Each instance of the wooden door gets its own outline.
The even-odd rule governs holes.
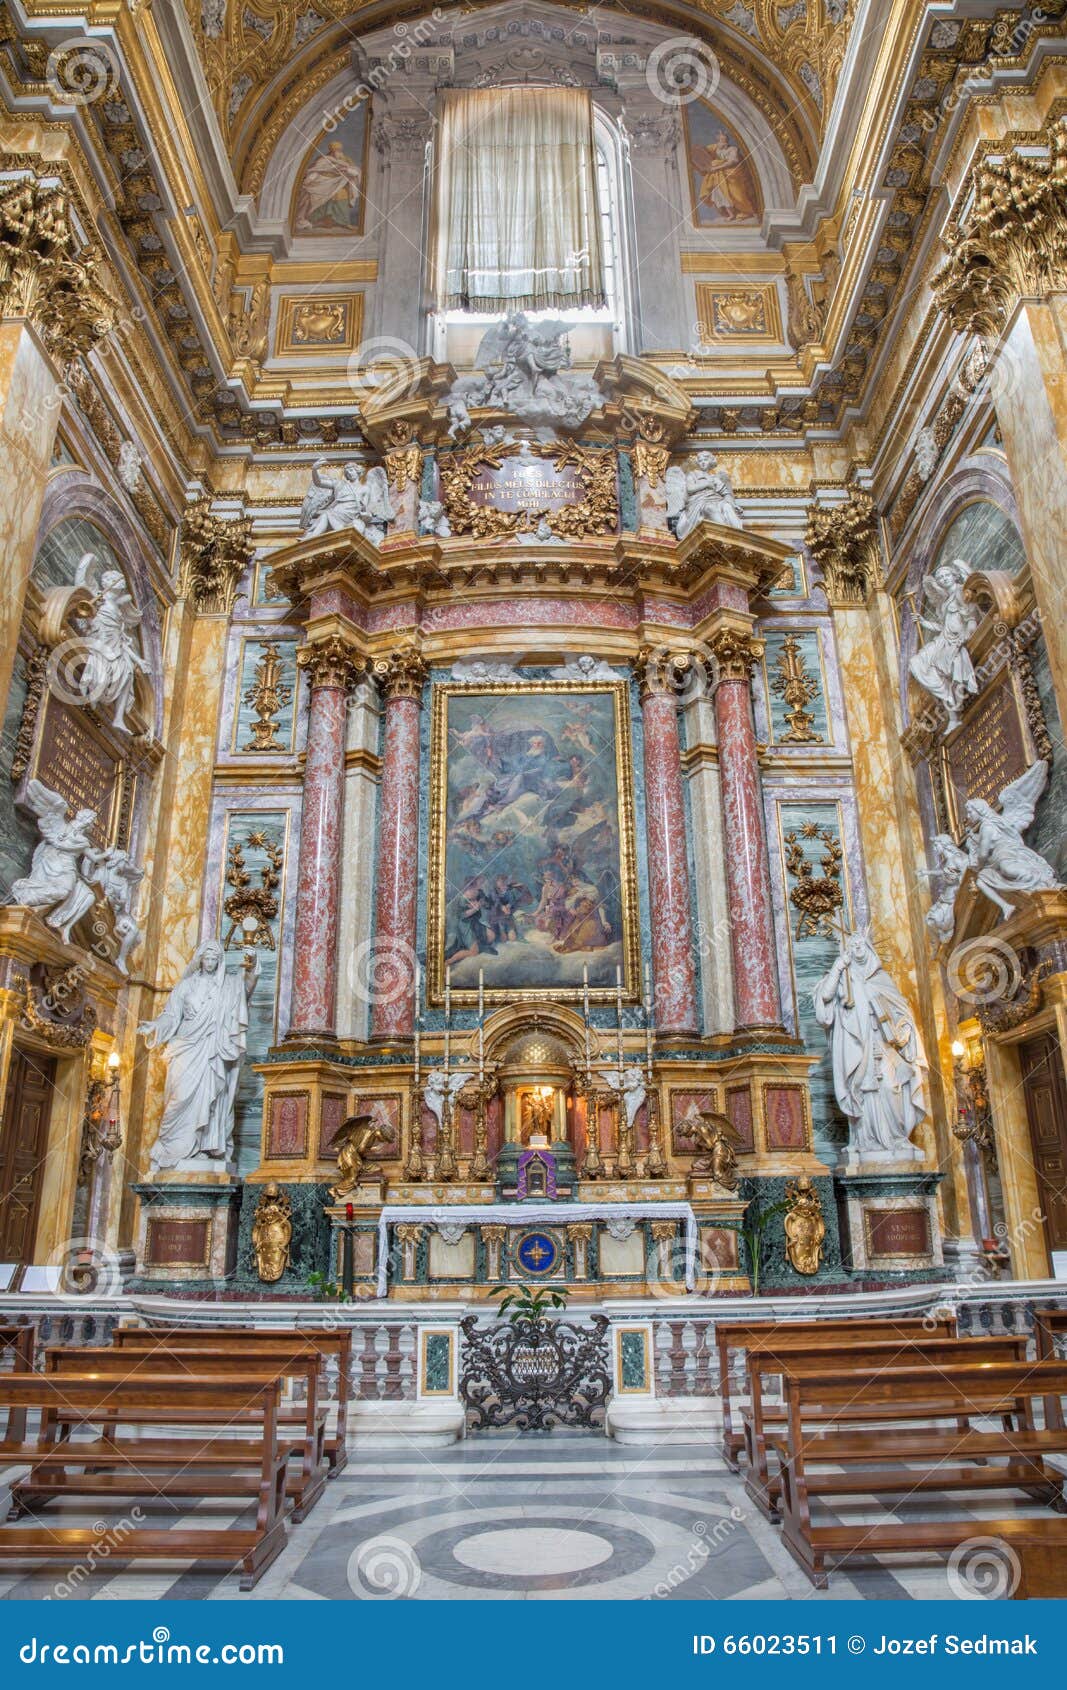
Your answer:
[[[0,1261],[29,1263],[32,1259],[56,1071],[56,1059],[13,1051],[0,1130]]]
[[[1067,1084],[1058,1039],[1055,1033],[1047,1033],[1021,1044],[1019,1048],[1025,1102],[1031,1135],[1034,1160],[1050,1250],[1067,1250]]]

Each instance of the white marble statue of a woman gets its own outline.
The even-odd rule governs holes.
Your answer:
[[[149,1048],[166,1047],[168,1066],[162,1118],[150,1159],[154,1170],[202,1170],[207,1162],[232,1160],[235,1093],[246,1046],[250,999],[259,975],[258,959],[247,959],[242,973],[226,971],[223,948],[216,940],[200,944],[157,1018],[138,1027]]]
[[[839,1106],[849,1122],[851,1156],[861,1162],[913,1162],[924,1155],[910,1137],[928,1113],[925,1088],[927,1064],[919,1031],[909,1006],[882,965],[868,937],[860,931],[846,935],[838,959],[813,990],[815,1017],[827,1032],[830,1045],[834,1087]]]
[[[964,597],[964,585],[972,572],[971,565],[961,558],[938,565],[923,581],[924,603],[932,614],[918,617],[919,624],[932,636],[912,657],[909,665],[910,673],[921,687],[944,705],[948,713],[948,731],[959,726],[961,712],[968,697],[976,693],[978,685],[967,644],[978,627],[980,616],[976,606]]]

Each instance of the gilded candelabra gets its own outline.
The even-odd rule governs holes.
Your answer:
[[[255,667],[253,684],[243,693],[243,701],[251,705],[257,720],[251,724],[252,739],[241,748],[247,752],[266,753],[275,752],[284,753],[288,748],[277,739],[279,713],[292,699],[292,688],[281,681],[281,661],[276,643],[266,643]]]
[[[813,714],[806,707],[819,693],[819,683],[807,670],[799,643],[794,634],[789,634],[784,640],[775,665],[776,671],[771,680],[771,688],[787,704],[786,717],[790,727],[784,736],[784,742],[801,743],[822,743],[823,735],[815,730]]]
[[[488,1104],[496,1094],[498,1087],[498,1072],[494,1069],[483,1069],[466,1084],[456,1100],[460,1106],[471,1111],[475,1118],[475,1131],[474,1154],[470,1164],[468,1177],[476,1182],[491,1178],[491,1168],[488,1157]]]

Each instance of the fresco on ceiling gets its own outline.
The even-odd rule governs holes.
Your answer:
[[[758,224],[762,215],[762,201],[758,182],[745,144],[708,104],[698,99],[685,108],[685,134],[694,223],[701,228]]]
[[[362,234],[363,229],[367,143],[367,103],[363,101],[340,120],[331,132],[322,134],[315,140],[301,167],[294,192],[291,219],[294,235],[309,237]]]

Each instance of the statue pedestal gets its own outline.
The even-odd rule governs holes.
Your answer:
[[[854,1272],[880,1278],[907,1273],[928,1273],[945,1265],[936,1199],[937,1188],[944,1175],[939,1172],[917,1167],[911,1162],[875,1162],[850,1162],[834,1177],[842,1214],[842,1243],[848,1242],[848,1264]]]
[[[235,1271],[241,1183],[236,1176],[209,1171],[202,1174],[178,1171],[132,1187],[140,1200],[136,1276],[131,1288],[147,1290],[167,1286],[210,1287],[217,1291]]]

